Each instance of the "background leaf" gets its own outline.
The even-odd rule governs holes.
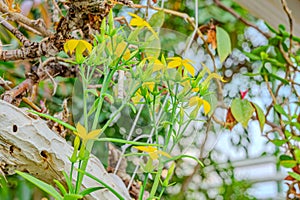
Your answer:
[[[228,33],[223,29],[217,26],[216,29],[217,47],[217,51],[221,62],[224,62],[227,57],[231,52],[231,41]]]
[[[252,116],[255,110],[249,101],[245,100],[242,100],[238,98],[237,98],[233,100],[231,106],[231,111],[235,119],[242,124],[244,128],[246,128],[248,124],[248,122]]]
[[[265,122],[265,116],[261,108],[256,104],[251,102],[251,103],[253,106],[255,110],[257,117],[259,121],[261,131],[262,133],[263,129]]]
[[[164,11],[162,10],[160,11],[159,11],[152,15],[152,16],[149,21],[150,26],[154,28],[157,28],[162,26],[164,22],[165,16]]]

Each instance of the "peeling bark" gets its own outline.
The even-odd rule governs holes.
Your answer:
[[[37,117],[36,118],[30,117],[27,113],[16,107],[4,101],[0,100],[0,167],[3,172],[8,175],[14,174],[16,170],[27,172],[48,183],[53,184],[53,180],[56,179],[64,182],[63,178],[62,171],[69,173],[71,166],[69,159],[72,153],[73,149],[64,139],[49,129],[46,122]],[[107,173],[107,172],[99,160],[94,156],[92,156],[87,167],[87,171],[112,187],[117,191],[124,196],[125,199],[131,199],[123,182],[118,176]],[[111,200],[118,198],[106,189],[103,189],[91,194],[87,199],[92,199]],[[85,177],[83,181],[82,188],[87,188],[101,186],[90,178]],[[75,182],[75,175],[73,178],[73,182]]]

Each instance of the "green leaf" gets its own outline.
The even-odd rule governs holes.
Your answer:
[[[131,103],[129,102],[127,105],[129,106],[134,114],[136,114],[136,110],[135,106]]]
[[[282,107],[278,104],[277,104],[275,105],[274,106],[275,110],[280,114],[281,114],[287,117],[288,119],[289,117]]]
[[[221,63],[224,62],[227,57],[231,52],[231,41],[228,33],[223,29],[221,27],[217,26],[216,29],[216,33],[217,47],[217,51],[220,58]]]
[[[127,41],[128,43],[132,43],[135,44],[138,40],[138,36],[143,28],[141,27],[137,27],[133,32],[132,30],[128,37]]]
[[[146,164],[147,165],[142,166],[144,172],[147,173],[153,173],[154,169],[155,169],[155,165],[153,163],[153,159],[151,158],[149,158]]]
[[[243,100],[241,99],[237,98],[233,100],[231,106],[231,111],[235,119],[242,124],[244,128],[246,128],[248,124],[248,122],[252,116],[255,110],[251,104],[248,100]]]
[[[61,192],[64,197],[67,193],[66,189],[64,187],[58,180],[54,180],[55,183]]]
[[[72,183],[71,179],[70,178],[65,171],[62,171],[63,174],[67,185],[70,193],[74,193],[74,191],[75,191],[73,186]]]
[[[244,56],[245,55],[252,60],[256,61],[259,60],[260,60],[260,56],[258,56],[254,54],[247,52],[243,51]]]
[[[280,81],[286,85],[290,84],[289,83],[287,80],[280,77],[272,73],[267,74],[271,76],[269,77],[272,77]]]
[[[288,172],[289,175],[295,179],[299,181],[300,181],[300,175],[294,172]]]
[[[271,140],[271,142],[277,146],[281,146],[287,142],[287,140],[273,139],[275,140]]]
[[[300,159],[300,149],[295,149],[294,152],[295,158],[298,163],[299,163]]]
[[[294,122],[292,122],[291,125],[296,127],[299,131],[300,129],[300,123]]]
[[[66,194],[63,199],[64,200],[76,200],[81,199],[84,197],[82,195],[76,194]]]
[[[282,165],[284,167],[288,168],[292,168],[296,166],[297,164],[298,163],[294,160],[282,160],[284,161],[280,161],[280,165]]]
[[[153,58],[158,58],[161,52],[161,41],[157,38],[150,32],[147,32],[145,37],[146,39],[144,47],[144,52],[146,55],[146,57]]]
[[[72,131],[76,131],[76,128],[69,124],[50,115],[42,113],[32,110],[27,110],[27,112],[29,112],[45,118],[48,119],[49,119],[60,124],[65,127],[71,130]]]
[[[102,185],[110,191],[117,197],[121,200],[125,200],[125,198],[110,186],[103,181],[99,179],[91,174],[85,171],[78,169],[77,170],[81,173],[82,173],[91,178]]]
[[[32,183],[39,188],[53,197],[57,200],[63,200],[63,197],[56,191],[54,187],[34,177],[26,173],[21,172],[16,170],[15,172],[19,175],[21,176],[28,181]]]
[[[97,98],[93,103],[93,104],[88,113],[88,117],[89,116],[95,112],[99,104],[100,100],[100,98]]]
[[[263,128],[265,123],[265,116],[261,108],[256,104],[252,102],[251,103],[253,106],[255,110],[256,114],[256,115],[259,121],[261,132],[263,132]]]
[[[80,195],[84,196],[89,194],[93,192],[104,188],[105,187],[91,187],[93,188],[88,188],[80,192]]]
[[[165,14],[163,10],[159,11],[152,15],[152,16],[149,21],[150,26],[154,28],[161,27],[163,25],[165,17]]]

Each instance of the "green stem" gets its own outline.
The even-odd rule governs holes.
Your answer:
[[[175,94],[171,96],[171,100],[173,105],[172,106],[171,122],[167,135],[166,140],[164,144],[163,151],[166,151],[172,134],[173,128],[173,124],[175,123],[176,119],[176,114],[177,104],[178,106],[176,95],[177,97],[178,89],[178,85],[175,86],[177,86],[175,90]],[[161,174],[163,170],[164,163],[159,158],[159,164],[157,173],[155,177],[155,178],[150,194],[150,199],[153,198],[154,198],[156,192],[160,181]]]
[[[140,191],[139,196],[138,200],[139,198],[139,200],[143,200],[144,193],[145,189],[148,179],[149,173],[145,173],[145,178],[143,182],[143,184]]]
[[[78,194],[79,193],[81,182],[82,184],[83,174],[79,172],[77,174],[76,186],[75,189],[75,194]],[[80,160],[79,159],[78,168],[81,169],[82,165],[82,161]]]

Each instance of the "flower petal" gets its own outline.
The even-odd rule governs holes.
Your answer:
[[[97,138],[97,136],[101,133],[101,129],[98,129],[94,130],[88,133],[88,134],[85,139],[93,139]]]
[[[180,61],[176,60],[171,61],[169,62],[167,67],[170,68],[175,68],[181,65],[182,64],[180,59]]]
[[[79,137],[81,138],[85,138],[87,134],[86,129],[78,122],[76,126],[77,132]]]
[[[193,76],[195,76],[195,71],[194,67],[187,61],[185,59],[182,63],[186,70]]]

